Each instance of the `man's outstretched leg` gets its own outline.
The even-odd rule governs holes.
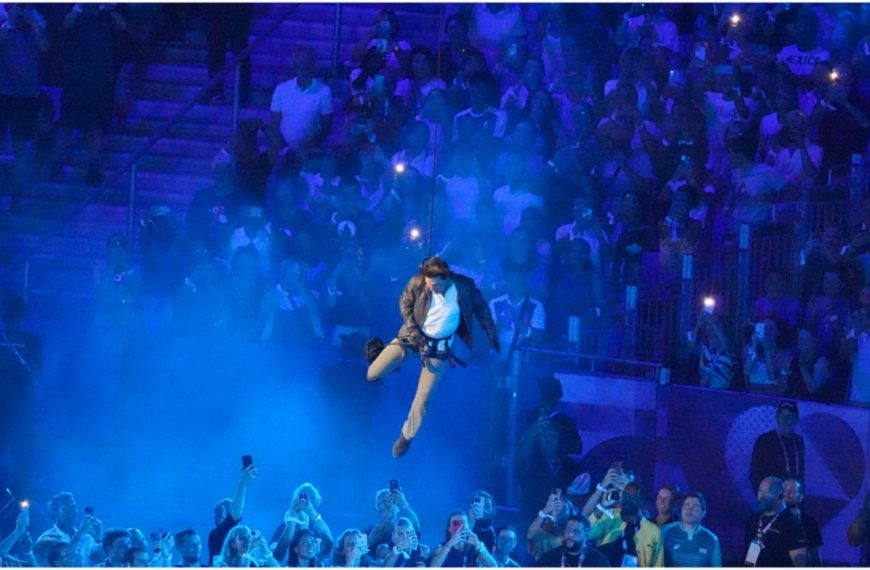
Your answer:
[[[447,361],[433,358],[426,358],[419,377],[417,390],[408,416],[403,426],[399,437],[393,445],[392,454],[395,459],[404,455],[408,450],[412,440],[421,427],[427,408],[429,399],[440,381],[449,365]]]

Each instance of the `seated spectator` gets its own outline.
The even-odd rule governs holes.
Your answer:
[[[606,557],[598,550],[587,543],[586,527],[583,521],[576,517],[571,517],[567,520],[559,546],[543,554],[537,562],[536,566],[543,567],[606,567],[610,565]]]
[[[229,261],[232,263],[236,253],[240,248],[249,248],[257,254],[258,260],[257,264],[261,276],[265,277],[271,274],[271,259],[272,251],[271,232],[264,214],[263,208],[256,206],[247,206],[240,209],[237,218],[231,223],[235,228],[230,237],[229,244]]]
[[[466,232],[472,232],[479,229],[479,221],[476,215],[477,206],[480,201],[490,199],[491,191],[488,179],[483,173],[479,162],[474,155],[459,147],[449,161],[445,170],[444,174],[438,174],[437,179],[439,190],[443,188],[443,194],[450,212],[445,222],[453,234],[460,235]]]
[[[722,319],[714,313],[703,311],[698,316],[695,328],[690,334],[689,341],[691,346],[700,352],[699,356],[698,371],[699,386],[706,388],[721,389],[727,389],[731,387],[737,360],[734,346],[724,330]]]
[[[408,519],[416,530],[419,526],[419,518],[410,505],[404,494],[403,490],[399,488],[394,490],[382,489],[376,493],[375,502],[375,507],[381,518],[378,523],[368,531],[369,543],[374,547],[391,541],[394,528],[400,519]]]
[[[476,154],[486,153],[494,143],[505,135],[507,124],[507,118],[504,113],[494,108],[492,102],[497,93],[497,87],[495,79],[489,73],[480,73],[468,79],[468,91],[471,105],[455,114],[453,122],[453,139],[454,143],[467,146]]]
[[[270,121],[269,126],[272,131],[271,141],[281,141],[295,152],[303,156],[326,140],[332,127],[333,115],[332,93],[329,86],[314,77],[316,70],[316,53],[314,49],[306,47],[296,49],[293,55],[293,68],[296,72],[296,77],[278,85],[274,90],[270,107]]]
[[[788,184],[792,184],[802,188],[806,188],[813,183],[822,163],[823,152],[822,148],[810,142],[807,137],[809,125],[806,118],[798,109],[789,112],[769,156],[772,165],[777,172]]]
[[[215,526],[209,533],[207,542],[209,554],[209,560],[214,560],[215,557],[220,555],[225,565],[231,566],[228,559],[224,557],[223,550],[227,548],[227,539],[230,531],[239,524],[242,518],[248,486],[252,480],[257,475],[255,466],[251,465],[242,470],[236,489],[232,499],[223,499],[214,506],[214,520]],[[246,528],[249,537],[250,531]]]
[[[429,143],[430,135],[429,125],[421,121],[413,120],[405,128],[405,146],[393,155],[390,161],[395,173],[400,176],[406,167],[413,167],[421,174],[431,179],[434,175],[434,157]],[[396,169],[398,164],[402,165],[402,172]]]
[[[638,285],[641,281],[641,267],[644,253],[654,251],[656,247],[655,231],[644,221],[646,217],[641,204],[641,198],[637,192],[626,192],[621,198],[617,209],[618,217],[611,240],[614,244],[612,275],[613,282],[623,285]]]
[[[759,127],[758,150],[755,156],[758,160],[763,160],[772,153],[778,137],[786,122],[788,115],[793,111],[797,110],[797,98],[794,89],[786,84],[780,84],[776,91],[773,112],[762,117]]]
[[[407,517],[400,517],[393,527],[391,538],[393,546],[383,563],[383,567],[412,567],[427,566],[431,556],[429,547],[419,542],[419,537],[414,525]]]
[[[500,359],[507,361],[515,349],[525,346],[535,346],[541,342],[544,336],[546,328],[546,316],[543,303],[533,296],[525,275],[514,270],[507,274],[504,283],[505,294],[490,300],[489,305],[502,346],[509,348]]]
[[[696,491],[690,491],[682,500],[680,520],[674,522],[662,528],[662,542],[664,550],[664,566],[669,567],[722,567],[722,558],[720,543],[717,536],[701,524],[707,513],[707,502],[705,496]]]
[[[850,387],[847,397],[849,402],[857,405],[870,404],[870,285],[864,285],[859,296],[859,308],[851,313],[848,325],[849,329],[841,351],[847,360],[851,362],[852,368]]]
[[[836,81],[832,80],[831,70],[826,73],[824,79],[824,90],[810,118],[818,128],[818,143],[824,150],[822,170],[840,167],[850,163],[854,154],[864,154],[870,134],[870,111],[865,100],[860,97],[858,84],[859,80],[854,70],[844,65],[837,65],[836,70]]]
[[[540,90],[545,89],[544,84],[545,70],[543,61],[535,58],[530,58],[525,61],[521,78],[518,83],[507,88],[501,95],[499,109],[507,114],[508,124],[512,126],[516,124],[521,116],[527,116],[532,98]]]
[[[826,274],[830,271],[838,273],[842,285],[847,293],[857,292],[856,283],[859,279],[859,273],[853,263],[848,250],[844,252],[845,240],[843,230],[837,225],[830,224],[825,226],[820,240],[816,234],[808,240],[802,253],[806,261],[806,268],[804,280],[805,296],[815,296],[823,294],[823,285]]]
[[[505,158],[504,171],[505,184],[493,191],[492,198],[499,216],[503,220],[502,229],[503,233],[507,238],[519,226],[523,209],[533,207],[543,210],[544,202],[539,189],[535,183],[529,179],[525,159],[521,154],[515,153]]]
[[[739,120],[748,120],[750,116],[750,110],[746,98],[739,93],[733,65],[719,65],[715,67],[714,84],[709,91],[703,93],[703,106],[707,119],[708,149],[708,158],[706,167],[720,174],[725,173],[727,155],[726,134],[729,126]],[[754,157],[754,147],[747,157]]]
[[[376,15],[373,27],[368,37],[353,48],[354,59],[361,61],[367,52],[376,52],[383,60],[384,70],[396,77],[406,68],[410,60],[411,45],[407,42],[398,38],[400,30],[400,23],[394,9],[387,8],[382,10]]]
[[[745,125],[736,125],[726,131],[726,144],[730,166],[733,171],[730,178],[732,191],[728,199],[734,203],[731,222],[735,227],[740,224],[758,225],[773,220],[773,211],[776,203],[783,201],[790,197],[784,190],[786,182],[771,166],[752,160],[757,146]]]
[[[307,482],[298,486],[293,492],[292,504],[285,513],[283,522],[278,526],[274,532],[270,543],[275,545],[272,551],[276,559],[280,562],[288,555],[292,566],[294,554],[302,559],[310,560],[328,556],[334,544],[332,533],[322,516],[317,511],[322,501],[322,496],[317,488]],[[303,531],[307,531],[318,543],[313,553],[308,552],[308,544],[300,546],[300,542],[305,538],[299,534]],[[300,554],[297,550],[305,552]]]
[[[820,527],[816,519],[803,510],[804,495],[802,482],[795,478],[790,478],[783,481],[783,502],[787,509],[792,513],[802,526],[807,539],[807,552],[806,565],[810,567],[819,567],[823,566],[820,549],[823,543]]]
[[[435,57],[429,49],[424,47],[416,47],[410,51],[410,77],[399,81],[394,95],[402,98],[410,109],[415,113],[419,111],[425,99],[433,89],[447,89],[448,85],[445,80],[435,75]]]
[[[347,529],[340,534],[336,541],[331,560],[331,566],[338,567],[367,567],[376,565],[369,558],[368,554],[369,546],[366,535],[357,529]]]
[[[794,513],[787,509],[783,510],[783,481],[777,477],[767,476],[759,484],[757,497],[760,510],[748,519],[745,526],[745,565],[772,567],[805,566],[807,553],[807,539],[803,528]]]
[[[870,492],[865,497],[862,507],[848,528],[846,536],[850,546],[857,547],[861,547],[861,554],[860,565],[865,566],[870,565]]]
[[[845,336],[850,310],[850,300],[843,295],[843,282],[839,272],[830,269],[824,273],[823,290],[822,295],[814,297],[808,302],[805,319],[805,323],[808,328],[812,329],[820,344],[819,348],[823,353],[833,355],[839,352],[841,343]]]
[[[288,258],[282,261],[278,269],[278,282],[275,287],[264,294],[263,303],[267,312],[265,325],[259,337],[263,342],[272,339],[282,343],[311,346],[326,339],[321,321],[318,304],[306,282],[308,266],[297,259]]]
[[[44,539],[40,538],[33,546],[33,554],[36,562],[33,566],[54,567],[72,567],[76,566],[75,556],[72,546],[67,542],[50,538]]]
[[[445,532],[445,541],[434,550],[430,563],[430,567],[470,567],[477,566],[496,567],[497,563],[485,546],[470,529],[465,514],[457,511],[449,515]]]
[[[130,537],[127,531],[123,529],[110,529],[105,531],[102,540],[102,547],[106,557],[103,561],[95,565],[97,567],[121,567],[125,566],[127,553],[131,546],[131,542]]]
[[[473,53],[482,58],[482,54],[471,42],[469,38],[469,28],[467,14],[456,13],[448,16],[445,23],[445,30],[446,40],[442,41],[436,55],[439,59],[435,69],[440,70],[440,75],[448,84],[452,84],[458,73],[465,68],[466,62]]]
[[[559,226],[555,234],[555,241],[583,239],[590,246],[589,260],[595,270],[601,274],[605,273],[610,255],[609,239],[593,206],[593,200],[589,197],[580,196],[574,199],[572,206],[572,212],[575,220],[571,223]]]
[[[658,490],[655,501],[656,515],[651,519],[660,529],[671,523],[679,521],[680,504],[682,499],[678,485],[664,485]]]
[[[235,219],[242,204],[242,195],[235,191],[231,158],[225,153],[221,152],[211,161],[212,185],[196,192],[185,214],[185,223],[189,236],[205,238],[218,255],[228,259],[228,254],[225,250],[229,241],[232,230],[230,222]]]
[[[772,395],[782,395],[785,391],[789,364],[794,354],[789,342],[788,331],[783,329],[783,325],[775,319],[767,319],[754,324],[749,341],[743,348],[743,372],[750,391],[757,393]]]
[[[788,372],[787,387],[784,395],[791,398],[816,400],[831,403],[839,403],[844,400],[845,382],[836,356],[828,356],[822,351],[817,337],[812,329],[802,327],[798,332],[797,347],[798,349],[789,366]]]
[[[613,566],[624,566],[628,564],[641,567],[663,566],[663,546],[660,529],[653,523],[643,518],[641,512],[643,501],[643,491],[637,483],[632,482],[626,485],[621,492],[618,506],[611,510],[602,512],[597,510],[589,517],[590,523],[589,538]]]
[[[795,31],[794,35],[796,43],[783,47],[777,55],[777,59],[787,71],[792,82],[796,85],[806,85],[811,78],[815,64],[830,60],[830,55],[827,49],[820,46],[818,42],[819,23],[818,18],[812,9],[804,8],[798,16],[795,22]]]
[[[202,567],[200,559],[202,550],[202,541],[200,535],[193,529],[185,529],[175,534],[175,547],[181,556],[181,559],[176,566],[181,567]]]
[[[775,318],[795,329],[804,315],[800,300],[793,296],[788,294],[788,280],[785,272],[778,269],[770,269],[764,279],[765,293],[753,302],[750,309],[750,319],[755,323],[767,318]]]
[[[498,567],[519,568],[520,564],[511,557],[516,546],[518,538],[516,530],[511,526],[504,526],[497,529],[497,535],[494,549],[492,553],[493,557],[496,561]]]

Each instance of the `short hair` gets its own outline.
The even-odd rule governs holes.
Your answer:
[[[104,532],[102,543],[103,550],[107,551],[113,547],[115,541],[121,538],[129,538],[130,536],[129,532],[124,529],[114,528],[116,529],[110,529]]]
[[[72,492],[61,492],[52,497],[49,503],[49,510],[53,517],[57,512],[60,508],[61,503],[68,499],[73,500],[74,498]]]
[[[432,256],[425,259],[420,266],[420,272],[424,277],[435,278],[439,277],[444,278],[449,277],[451,272],[447,263],[442,259],[436,256]]]
[[[686,500],[690,498],[694,498],[698,500],[702,508],[706,513],[707,509],[707,504],[706,497],[699,491],[688,491],[683,497],[681,502],[681,506]]]
[[[446,19],[445,28],[444,32],[446,32],[451,22],[456,22],[462,26],[466,33],[468,32],[469,26],[467,17],[463,14],[459,13],[455,13]]]
[[[510,525],[505,525],[496,529],[496,530],[495,534],[497,538],[503,531],[509,531],[513,532],[519,539],[519,534],[517,530],[514,526]]]
[[[176,547],[181,547],[187,539],[195,535],[197,535],[197,531],[191,528],[187,528],[176,533],[174,538]]]
[[[410,527],[416,531],[416,528],[413,522],[407,517],[401,517],[397,519],[395,525],[394,523],[394,528],[401,526],[405,526]]]
[[[540,399],[549,401],[554,400],[560,400],[564,394],[561,382],[553,376],[549,376],[540,379],[538,383]]]
[[[147,549],[136,546],[132,546],[132,547],[128,549],[124,557],[126,565],[131,566],[133,565],[135,555],[141,552],[147,555],[148,553]]]

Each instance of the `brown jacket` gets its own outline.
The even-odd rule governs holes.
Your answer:
[[[451,278],[457,289],[457,299],[460,309],[460,322],[456,333],[470,349],[472,345],[472,315],[476,316],[494,349],[499,352],[500,346],[493,318],[486,301],[472,279],[460,274],[451,273]],[[428,312],[431,300],[431,292],[426,288],[424,277],[419,274],[411,278],[407,284],[399,300],[400,311],[404,322],[398,333],[398,337],[406,337],[411,329],[423,324]]]

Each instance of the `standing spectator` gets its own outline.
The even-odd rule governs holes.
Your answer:
[[[100,168],[99,159],[103,138],[110,126],[114,115],[116,72],[115,51],[113,47],[113,35],[116,30],[126,30],[126,23],[114,4],[74,4],[63,20],[64,57],[62,86],[61,125],[53,177],[59,180],[63,178],[62,161],[66,160],[70,131],[80,131],[86,140],[87,162],[85,182],[92,186],[99,186],[105,180]]]
[[[470,567],[477,566],[496,567],[497,563],[485,546],[470,529],[465,514],[460,512],[455,512],[450,514],[445,532],[445,542],[435,549],[430,565],[432,567]]]
[[[773,476],[782,479],[793,477],[800,478],[805,481],[805,445],[803,437],[794,432],[798,419],[798,408],[797,403],[790,401],[782,401],[777,405],[776,416],[777,429],[762,433],[756,440],[753,447],[749,478],[754,488],[758,489],[764,477]]]
[[[844,397],[845,379],[838,363],[836,356],[831,357],[821,350],[818,339],[813,330],[808,328],[802,328],[798,330],[797,349],[797,354],[793,357],[789,367],[785,396],[790,398],[809,399],[831,403],[837,403],[842,402]]]
[[[54,541],[66,543],[72,551],[70,555],[75,561],[74,566],[83,567],[89,565],[91,553],[96,547],[96,538],[100,536],[102,523],[91,514],[85,514],[79,527],[75,528],[75,522],[78,513],[76,501],[72,493],[62,492],[52,497],[49,503],[49,510],[54,525],[37,538],[37,544],[43,541]]]
[[[500,355],[500,360],[507,363],[516,349],[525,346],[535,346],[541,342],[544,336],[546,328],[546,316],[543,303],[538,299],[533,297],[525,275],[515,270],[506,275],[504,283],[505,294],[494,298],[489,302],[489,307],[494,319],[500,342],[506,349],[504,355]]]
[[[209,560],[214,560],[215,556],[221,555],[224,564],[229,565],[229,560],[224,558],[222,550],[226,549],[230,531],[240,523],[244,511],[247,488],[251,481],[257,474],[255,466],[251,465],[242,470],[241,475],[232,499],[223,499],[214,506],[214,519],[215,527],[209,533],[208,540]]]
[[[341,533],[336,541],[334,550],[331,561],[331,566],[338,567],[367,567],[377,565],[369,557],[367,553],[369,549],[367,536],[358,529],[353,528],[345,530]]]
[[[484,490],[478,490],[474,495],[473,499],[468,511],[468,519],[472,526],[472,531],[477,535],[479,540],[491,551],[495,548],[496,534],[495,528],[493,524],[495,512],[495,502],[493,496],[488,492]]]
[[[664,566],[669,567],[722,567],[721,549],[718,537],[708,529],[701,524],[707,513],[707,507],[706,498],[699,492],[692,491],[686,494],[682,501],[681,514],[680,520],[665,526],[662,530],[662,542],[664,546]]]
[[[277,543],[273,550],[276,560],[283,561],[289,550],[289,561],[292,566],[294,559],[294,555],[309,559],[325,556],[330,552],[334,543],[331,531],[321,514],[317,511],[322,501],[322,496],[317,488],[309,482],[305,482],[297,487],[294,491],[291,506],[285,513],[283,522],[278,526],[273,534],[271,543]],[[309,532],[316,541],[318,546],[314,549],[315,553],[311,556],[306,552],[301,555],[298,551],[307,550],[308,544],[300,545],[300,541],[305,540],[299,533],[304,531]]]
[[[418,534],[413,523],[408,518],[402,517],[397,520],[392,532],[391,541],[394,545],[383,564],[384,567],[414,567],[427,566],[431,556],[429,547],[419,542]]]
[[[471,150],[477,154],[486,154],[491,152],[491,146],[505,135],[507,124],[507,117],[505,113],[496,109],[493,105],[493,100],[498,91],[497,83],[494,77],[488,73],[483,72],[468,78],[468,90],[470,101],[469,107],[456,113],[453,122],[453,142],[462,145],[468,145]]]
[[[783,47],[777,55],[778,61],[787,69],[793,82],[798,85],[807,85],[807,81],[811,78],[814,67],[817,63],[830,60],[830,52],[818,44],[819,20],[810,7],[805,7],[798,16],[795,25],[795,43]]]
[[[765,293],[753,302],[750,311],[750,318],[754,323],[770,318],[776,318],[790,327],[796,328],[803,317],[803,310],[800,300],[793,296],[788,294],[788,282],[786,273],[778,269],[770,269],[765,277]]]
[[[806,566],[813,567],[822,567],[823,563],[820,550],[823,543],[820,527],[815,518],[807,514],[803,509],[804,494],[801,481],[792,477],[783,481],[783,500],[786,507],[794,516],[803,528],[807,541],[807,551]]]
[[[470,43],[469,36],[469,29],[467,16],[461,13],[449,15],[446,21],[445,26],[446,40],[442,42],[437,55],[439,59],[436,66],[438,72],[448,83],[452,83],[459,72],[465,68],[467,60],[475,53],[478,57],[483,57],[479,50]]]
[[[226,65],[226,53],[228,45],[234,56],[238,56],[248,45],[253,9],[253,4],[237,3],[225,3],[211,6],[203,11],[207,45],[207,63],[209,79],[213,79]],[[240,68],[239,101],[241,105],[246,104],[250,96],[251,84],[251,57],[245,57],[239,64]],[[203,102],[209,100],[215,103],[227,101],[223,93],[223,85],[219,84],[203,93]],[[230,77],[236,77],[231,72]]]
[[[5,142],[6,132],[10,132],[13,154],[13,168],[14,176],[13,201],[17,201],[20,185],[26,181],[30,175],[34,140],[36,135],[39,104],[39,70],[40,56],[47,52],[49,46],[44,27],[45,23],[33,4],[6,4],[7,12],[7,21],[0,29],[0,78],[0,147]]]
[[[606,557],[594,547],[590,546],[586,539],[587,535],[585,523],[578,518],[574,516],[568,518],[558,547],[550,550],[542,554],[535,566],[544,567],[606,567],[610,565]]]
[[[498,567],[518,568],[521,566],[511,556],[516,546],[518,539],[517,533],[515,528],[511,526],[506,526],[498,528],[495,547],[492,553]]]
[[[131,540],[128,532],[123,529],[110,529],[105,531],[102,541],[102,547],[106,557],[102,562],[95,565],[97,567],[123,567],[127,558],[127,554],[131,547]]]
[[[760,567],[785,567],[806,565],[807,541],[801,524],[792,512],[786,508],[783,502],[783,481],[777,477],[767,476],[762,479],[759,485],[757,497],[760,510],[749,518],[745,526],[745,546],[746,552],[745,565]]]
[[[744,346],[743,355],[743,372],[748,386],[752,392],[771,395],[781,395],[785,390],[789,364],[793,358],[794,352],[787,342],[786,330],[774,319],[768,319],[755,324],[749,342]]]
[[[193,529],[185,529],[175,534],[175,546],[182,558],[176,566],[181,567],[202,567],[200,559],[202,550],[202,541],[200,535]]]
[[[387,489],[382,489],[375,494],[375,507],[381,518],[378,523],[371,528],[368,533],[371,545],[375,547],[390,540],[397,524],[401,519],[406,519],[412,524],[413,528],[419,528],[419,519],[416,513],[411,507],[402,489],[398,488],[393,490]]]
[[[619,506],[611,512],[596,510],[590,518],[591,522],[589,537],[607,558],[612,566],[627,566],[652,567],[663,566],[663,547],[660,529],[653,523],[643,518],[641,511],[643,503],[643,491],[637,483],[632,482],[626,485],[620,495]]]
[[[771,156],[773,167],[787,183],[796,185],[801,188],[805,188],[813,182],[822,164],[823,152],[822,148],[812,143],[808,139],[809,126],[806,117],[798,110],[792,110],[786,117],[785,123],[779,134]]]
[[[854,547],[861,547],[861,556],[859,565],[865,567],[870,566],[870,492],[865,497],[863,506],[859,511],[856,517],[847,530],[847,539],[849,544]]]
[[[293,67],[296,72],[296,77],[278,85],[273,92],[270,108],[270,127],[274,133],[280,133],[274,140],[282,140],[293,151],[303,156],[320,145],[330,133],[333,120],[332,92],[329,86],[313,76],[316,71],[316,53],[312,47],[302,47],[295,51],[292,58]]]
[[[656,514],[652,520],[660,529],[671,523],[679,521],[680,505],[682,498],[680,495],[679,486],[670,484],[662,487],[658,490],[655,501]]]
[[[699,315],[695,328],[689,335],[689,343],[699,351],[698,374],[699,385],[705,388],[728,389],[733,381],[736,359],[734,347],[724,330],[723,322],[716,314],[703,311]]]
[[[416,113],[420,110],[425,99],[434,89],[447,89],[448,85],[442,78],[436,75],[435,64],[435,57],[429,49],[424,47],[417,47],[410,51],[410,77],[399,81],[394,95],[401,97],[405,100],[406,105]]]

